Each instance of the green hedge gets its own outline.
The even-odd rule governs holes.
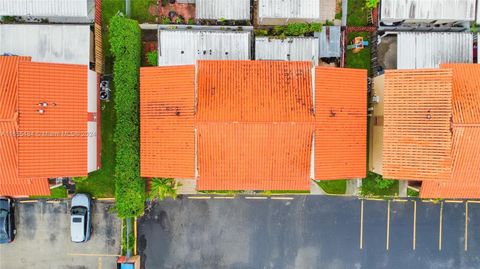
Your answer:
[[[145,182],[140,178],[139,159],[139,96],[138,92],[139,86],[139,70],[141,59],[141,32],[137,21],[131,20],[118,15],[110,19],[110,42],[112,55],[114,56],[114,64],[115,104],[117,121],[114,133],[114,141],[116,145],[115,190],[116,203],[115,208],[120,217],[134,217],[143,214],[145,199]]]

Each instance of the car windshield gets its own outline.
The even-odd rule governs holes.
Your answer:
[[[0,240],[4,240],[8,239],[7,229],[8,223],[8,217],[7,219],[8,212],[4,210],[0,210]]]
[[[82,216],[86,214],[87,209],[85,207],[79,206],[75,206],[77,207],[72,207],[71,212],[72,215],[82,215]]]

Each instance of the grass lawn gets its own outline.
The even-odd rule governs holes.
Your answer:
[[[66,187],[64,186],[61,186],[51,189],[51,195],[49,196],[30,196],[30,198],[44,198],[57,199],[66,198],[68,197]]]
[[[152,5],[156,5],[158,1],[154,0],[132,0],[131,3],[131,18],[137,20],[140,24],[146,22],[155,22],[155,16],[152,16],[149,12],[149,7]]]
[[[115,187],[114,179],[115,159],[115,145],[113,141],[113,133],[116,121],[114,105],[114,97],[115,89],[112,81],[110,87],[112,91],[111,94],[110,103],[102,102],[101,128],[102,144],[102,166],[100,170],[90,173],[88,179],[82,182],[76,183],[76,192],[88,193],[97,198],[109,198],[114,197]],[[105,74],[112,74],[113,59],[110,50],[108,30],[108,26],[110,19],[119,11],[124,12],[125,6],[124,1],[112,0],[103,0],[102,4],[103,42],[103,47],[105,59]]]
[[[363,48],[359,53],[353,53],[352,50],[347,50],[346,55],[346,67],[348,68],[367,69],[370,75],[371,57],[370,46]],[[353,32],[348,34],[348,44],[352,44],[351,43],[355,37],[360,36],[364,37],[364,41],[370,41],[370,32]]]
[[[369,9],[365,8],[365,4],[366,0],[348,0],[347,26],[367,26],[368,22],[368,15]]]
[[[317,183],[326,193],[331,194],[345,194],[346,190],[347,183],[346,180],[321,180],[323,181],[318,181]]]
[[[377,174],[373,173],[368,173],[367,177],[363,180],[361,190],[361,194],[364,196],[377,196],[381,197],[386,196],[398,196],[399,188],[399,181],[397,180],[392,180],[390,185],[382,187],[380,183],[379,185],[378,179],[380,179]]]

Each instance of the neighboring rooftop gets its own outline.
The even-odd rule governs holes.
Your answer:
[[[251,10],[250,0],[196,0],[195,7],[195,15],[197,19],[229,20],[250,20],[250,8]]]
[[[185,65],[193,65],[198,60],[206,59],[211,60],[247,60],[251,58],[251,31],[233,31],[211,30],[193,30],[183,29],[173,30],[159,29],[158,36],[158,62],[159,66]]]
[[[316,177],[313,173],[313,157],[315,152],[346,151],[354,152],[360,158],[342,155],[338,158],[328,160],[328,166],[319,170],[320,179],[338,179],[350,176],[361,177],[365,175],[365,156],[366,124],[365,100],[366,88],[366,72],[362,70],[318,68],[317,74],[325,73],[319,77],[322,82],[316,85],[322,89],[315,94],[312,75],[312,65],[308,62],[262,61],[199,61],[196,66],[141,68],[141,176],[149,177],[196,178],[198,190],[309,190],[311,178]],[[333,100],[328,93],[338,93],[342,96],[347,88],[351,102],[335,103],[331,107],[338,108],[338,119],[330,119],[328,125],[322,117],[315,121],[314,94],[318,97],[319,111],[325,109]],[[320,134],[317,139],[330,139],[332,132],[339,131],[338,138],[329,140],[328,147],[321,148],[326,144],[319,143],[319,148],[314,151],[313,141],[316,130],[330,132]],[[333,87],[344,81],[347,74],[352,81],[348,87],[339,89]],[[323,165],[322,160],[327,163],[326,159],[320,158],[318,162]],[[347,165],[350,169],[340,171]],[[348,128],[348,133],[342,133]]]
[[[314,21],[322,22],[327,20],[332,21],[335,19],[336,5],[336,0],[284,0],[280,1],[276,0],[258,0],[258,18],[259,24],[269,25],[284,24],[288,22],[316,22]]]
[[[321,32],[315,32],[314,36],[319,39],[319,58],[341,58],[341,26],[323,26]]]
[[[475,21],[475,12],[476,0],[397,0],[381,0],[381,11],[380,15],[382,21],[389,23],[406,20],[419,22],[423,21],[428,22],[442,23],[448,21]]]
[[[90,54],[91,38],[89,25],[67,25],[23,24],[0,24],[0,55],[4,54],[25,55],[32,57],[32,61],[55,63],[79,64],[88,65],[90,62]]]
[[[318,38],[299,37],[282,39],[265,37],[257,37],[255,40],[255,60],[272,60],[295,61],[308,61],[312,62],[316,65],[318,64],[319,52],[319,42]]]
[[[397,40],[397,69],[404,69],[438,68],[441,63],[473,63],[473,34],[468,32],[460,33],[441,33],[399,32]]]
[[[2,167],[0,171],[0,195],[42,195],[49,194],[47,178],[71,176],[86,176],[88,172],[88,155],[87,140],[88,134],[87,75],[88,67],[84,65],[70,65],[32,62],[26,57],[0,56],[0,89],[0,101],[2,105],[0,111],[0,126],[2,133],[0,137],[0,156]]]
[[[426,182],[422,184],[421,196],[428,198],[480,198],[480,110],[479,106],[480,102],[480,65],[476,64],[446,64],[441,66],[442,69],[453,70],[452,119],[452,129],[453,133],[452,142],[452,172],[448,181],[444,182]]]
[[[415,180],[448,180],[451,172],[451,151],[452,147],[450,125],[452,106],[451,96],[452,92],[452,71],[447,69],[425,70],[385,70],[384,91],[383,154],[383,177],[390,179]]]
[[[87,4],[88,0],[0,0],[0,16],[22,16],[45,17],[84,17],[88,16]]]

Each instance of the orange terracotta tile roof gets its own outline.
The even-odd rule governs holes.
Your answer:
[[[19,66],[18,103],[19,112],[19,131],[21,135],[18,139],[19,177],[48,177],[87,176],[87,121],[88,117],[87,108],[87,66],[81,65],[21,62]],[[48,103],[47,107],[43,108],[45,112],[41,115],[38,111],[42,102]]]
[[[50,193],[47,177],[79,176],[87,175],[87,104],[87,66],[81,66],[31,63],[29,57],[0,56],[0,101],[1,105],[0,112],[0,195],[45,195]],[[45,114],[38,114],[39,102],[49,102],[49,106],[44,108]],[[84,133],[83,137],[78,136],[79,131]],[[73,132],[66,136],[65,131]],[[56,106],[51,105],[56,102]]]
[[[452,106],[451,102],[452,88],[452,70],[398,70],[385,72],[384,111],[383,166],[383,177],[390,179],[423,180],[448,180],[451,172],[451,154],[452,144],[451,123]]]
[[[141,126],[140,144],[141,150],[141,176],[146,177],[160,177],[191,178],[195,177],[195,132],[194,128],[195,66],[177,66],[169,67],[141,68],[140,108]]]
[[[452,97],[453,107],[453,134],[452,157],[452,173],[448,182],[442,182],[435,184],[426,182],[422,184],[421,197],[430,198],[480,198],[480,90],[480,65],[476,64],[445,64],[440,67],[453,70],[453,93]]]
[[[166,67],[142,68],[141,73],[141,176],[152,177],[197,178],[197,190],[309,190],[312,152],[312,142],[316,124],[313,103],[311,63],[306,62],[253,61],[198,61],[197,66]],[[359,129],[355,141],[346,145],[339,145],[343,149],[350,147],[361,152],[360,147],[365,148],[366,117],[365,113],[366,73],[362,71],[348,71],[355,75],[353,85],[363,92],[361,106],[358,110],[350,107],[355,115],[347,115],[357,119],[363,119],[363,129]],[[350,170],[355,177],[365,173],[365,160],[361,160],[362,172],[356,173],[357,165]],[[338,71],[341,75],[335,74],[337,78],[351,74]],[[345,139],[354,135],[350,133]],[[355,105],[356,101],[347,104]]]
[[[197,190],[310,190],[310,168],[311,146],[314,128],[313,124],[279,123],[275,124],[267,123],[201,123],[197,124],[198,132],[198,145],[199,177]]]
[[[198,107],[196,117],[197,121],[236,121],[247,122],[314,121],[313,113],[311,77],[311,64],[307,62],[257,61],[198,61]]]
[[[316,116],[315,133],[315,179],[320,180],[355,178],[362,178],[366,176],[367,102],[367,70],[320,67],[317,66],[315,84],[315,112]]]

